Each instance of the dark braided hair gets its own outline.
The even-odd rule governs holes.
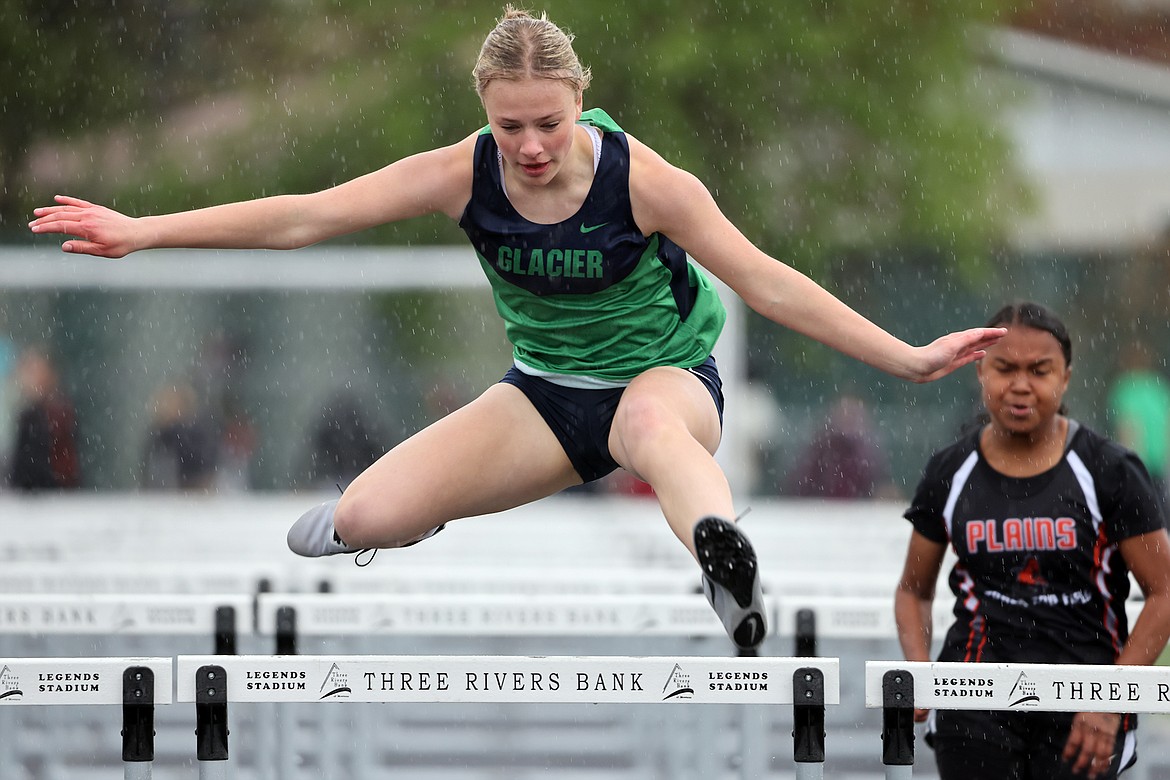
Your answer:
[[[1067,366],[1071,366],[1072,360],[1071,338],[1063,321],[1049,309],[1041,304],[1033,302],[1018,302],[1004,307],[994,314],[985,327],[1005,327],[1013,325],[1020,325],[1050,333],[1060,345]]]

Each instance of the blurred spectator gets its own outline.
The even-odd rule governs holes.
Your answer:
[[[188,383],[166,384],[156,390],[152,402],[152,421],[144,453],[141,485],[147,489],[207,490],[212,487],[215,474],[217,441],[210,426],[200,418],[195,391]]]
[[[9,484],[15,489],[28,491],[73,488],[80,486],[80,472],[76,441],[76,415],[72,404],[60,387],[57,371],[46,352],[36,348],[30,348],[22,352],[17,362],[15,373],[19,399],[15,436],[8,476]]]
[[[843,499],[890,497],[894,492],[889,480],[888,462],[881,448],[868,408],[859,396],[851,392],[845,392],[831,406],[823,428],[812,439],[793,471],[790,492],[798,496]]]
[[[215,486],[217,492],[241,492],[252,488],[252,469],[257,447],[257,434],[252,421],[235,401],[225,401],[220,437]]]
[[[337,391],[323,406],[313,429],[311,459],[309,473],[310,482],[315,485],[337,484],[343,488],[383,454],[385,450],[355,394],[347,388]]]
[[[640,497],[654,498],[656,495],[653,489],[649,484],[623,469],[619,469],[598,481],[603,487],[604,492],[615,495],[622,495]]]
[[[1144,463],[1164,500],[1168,499],[1168,481],[1170,477],[1170,382],[1155,369],[1153,359],[1147,346],[1139,341],[1134,341],[1122,353],[1119,372],[1109,392],[1108,405],[1113,436],[1119,443],[1135,452]]]

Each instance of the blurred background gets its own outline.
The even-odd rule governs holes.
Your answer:
[[[349,0],[103,2],[1,0],[0,25],[0,451],[10,467],[21,407],[35,394],[22,376],[20,355],[39,351],[58,399],[53,427],[76,432],[57,457],[57,483],[88,489],[282,490],[338,481],[418,427],[483,390],[508,364],[508,347],[459,230],[446,219],[423,219],[356,235],[325,250],[357,246],[380,253],[381,281],[362,284],[360,269],[313,254],[186,258],[191,274],[115,275],[109,263],[63,264],[53,236],[34,240],[25,228],[33,208],[64,192],[139,215],[327,187],[411,153],[460,139],[484,121],[468,75],[483,36],[502,12],[494,3],[442,0],[421,6]],[[901,1],[809,4],[648,0],[620,8],[601,2],[550,2],[542,8],[577,37],[578,52],[596,75],[585,106],[603,106],[622,126],[707,182],[726,214],[766,251],[808,273],[897,336],[921,344],[947,331],[978,324],[1011,299],[1034,298],[1064,315],[1076,338],[1072,413],[1101,430],[1113,430],[1108,393],[1130,357],[1143,349],[1149,366],[1164,369],[1168,344],[1170,173],[1170,5],[1163,0],[963,0],[937,7]],[[745,312],[735,348],[729,428],[739,490],[764,495],[909,492],[929,451],[947,441],[976,405],[971,371],[925,387],[904,385]],[[453,246],[471,273],[448,286],[394,282],[397,250]],[[852,457],[874,472],[864,486],[807,484],[809,464],[825,457]],[[873,453],[820,454],[842,417]],[[281,275],[292,261],[315,267],[313,287]],[[164,258],[148,255],[135,261],[157,272]]]
[[[498,381],[511,359],[485,280],[460,230],[446,219],[420,219],[292,253],[155,251],[115,261],[63,256],[56,238],[28,234],[32,210],[62,192],[142,215],[330,186],[415,152],[461,139],[485,122],[469,76],[481,40],[502,13],[502,4],[447,0],[414,5],[353,0],[0,0],[0,593],[188,592],[213,562],[237,573],[241,592],[298,590],[319,573],[344,591],[349,561],[305,562],[284,551],[283,532],[310,494],[330,497],[379,454]],[[1061,313],[1075,338],[1070,414],[1133,447],[1164,480],[1170,443],[1170,0],[1017,0],[758,2],[552,0],[533,7],[577,35],[576,50],[595,75],[584,104],[605,109],[629,132],[704,180],[731,219],[768,253],[804,271],[886,329],[915,344],[982,322],[1008,301],[1034,299]],[[894,588],[907,529],[899,516],[931,451],[950,441],[979,405],[972,369],[922,387],[894,380],[766,321],[729,299],[731,320],[717,351],[729,400],[722,457],[739,499],[754,507],[752,537],[781,598],[797,584],[884,596]],[[387,550],[368,589],[424,571],[459,578],[473,565],[497,573],[504,548],[518,563],[592,577],[595,565],[634,575],[665,569],[693,576],[693,563],[663,528],[645,485],[616,476],[587,491],[441,536],[400,559]],[[548,737],[546,711],[490,710],[471,727],[445,715],[404,734],[425,741],[436,778],[545,776],[554,760],[451,759],[453,732],[467,753],[485,740],[501,756]],[[876,777],[877,729],[851,689],[846,714],[833,716],[837,778]],[[0,631],[13,657],[122,650],[118,641],[36,634],[0,609]],[[21,779],[66,776],[38,763],[54,757],[59,720],[12,719],[10,748],[33,732],[45,735],[15,775]],[[827,646],[851,686],[862,660],[899,655],[889,635],[879,641]],[[1152,718],[1139,778],[1170,777],[1166,718]],[[365,637],[340,646],[350,652],[450,652],[447,641]],[[190,775],[189,720],[175,721],[167,769]],[[642,763],[565,775],[584,755],[558,764],[558,777],[646,777]],[[553,718],[566,743],[589,751],[601,739],[568,731],[578,712]],[[533,643],[471,640],[471,652],[532,652]],[[643,638],[606,644],[605,652],[678,650]],[[242,776],[289,778],[260,753]],[[70,778],[100,766],[83,740]],[[694,750],[687,721],[665,748]],[[635,739],[630,752],[677,778]],[[783,719],[768,726],[776,746],[792,732]],[[177,645],[157,642],[130,650],[171,655]],[[779,749],[765,752],[782,775],[791,765]],[[682,640],[680,652],[727,652]],[[769,651],[789,653],[789,637],[775,636]],[[914,773],[931,777],[929,758]]]
[[[386,227],[295,256],[276,252],[236,259],[195,252],[187,275],[104,274],[109,263],[63,264],[55,239],[27,234],[32,209],[65,192],[139,215],[329,186],[417,151],[460,139],[485,121],[468,75],[483,36],[502,12],[494,3],[371,4],[365,0],[105,2],[0,0],[0,447],[10,467],[22,407],[38,395],[56,397],[52,428],[74,434],[56,445],[56,483],[86,489],[284,490],[338,481],[417,428],[471,398],[503,373],[509,360],[501,329],[457,226],[439,217]],[[1116,433],[1109,396],[1117,378],[1140,359],[1161,372],[1170,348],[1170,239],[1170,4],[1162,0],[963,0],[937,7],[910,2],[782,4],[649,0],[624,7],[586,1],[544,4],[551,18],[577,35],[578,53],[596,74],[585,105],[605,107],[627,130],[706,181],[726,213],[766,251],[808,273],[886,329],[914,343],[979,323],[1011,299],[1036,299],[1062,313],[1076,338],[1071,412],[1087,424]],[[927,387],[907,386],[745,312],[735,346],[729,426],[739,491],[762,495],[907,494],[930,450],[946,442],[975,409],[975,382],[970,370]],[[448,287],[395,282],[396,250],[447,246],[471,271]],[[862,486],[813,484],[809,463],[850,456],[874,473]],[[363,284],[348,248],[385,251],[381,281]],[[818,452],[842,425],[867,441],[863,452]],[[293,262],[316,266],[312,290],[287,271]],[[134,261],[156,270],[165,260],[149,254]]]

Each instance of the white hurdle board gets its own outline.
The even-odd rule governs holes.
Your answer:
[[[809,610],[815,615],[815,629],[817,638],[852,639],[897,639],[897,629],[892,599],[888,597],[824,595],[790,596],[782,595],[776,599],[776,612],[771,633],[789,636],[796,634],[798,616],[801,611]],[[953,599],[939,598],[933,604],[933,625],[944,627],[951,623]]]
[[[296,612],[296,632],[304,635],[395,634],[523,636],[725,636],[725,629],[703,595],[555,595],[529,596],[510,594],[415,595],[329,594],[259,594],[257,632],[267,636],[276,632],[277,611],[288,606]]]
[[[865,677],[865,699],[867,708],[883,707],[883,679],[887,671],[904,670],[913,676],[914,707],[926,709],[1000,710],[1028,711],[1170,713],[1170,668],[1144,666],[926,662],[867,661]]]
[[[482,656],[179,656],[176,660],[177,687],[176,702],[194,702],[201,686],[225,686],[228,702],[321,702],[594,703],[793,704],[793,675],[800,669],[817,668],[824,676],[824,704],[839,704],[839,661],[834,658],[761,658],[572,656],[558,657]],[[227,680],[197,680],[201,669],[210,666],[222,668]]]
[[[154,673],[154,704],[172,704],[173,670],[173,658],[0,658],[0,709],[10,706],[27,705],[76,705],[123,704],[123,673],[130,667],[147,667]]]
[[[185,635],[214,633],[216,608],[227,606],[235,609],[237,616],[237,632],[249,631],[253,597],[243,594],[165,594],[143,595],[121,594],[53,594],[41,595],[25,594],[21,595],[0,595],[0,635],[7,634]]]
[[[344,593],[417,594],[471,594],[494,593],[521,595],[685,594],[698,592],[701,580],[698,570],[606,568],[572,568],[512,563],[508,565],[464,564],[457,567],[400,565],[396,562],[392,569],[374,571],[355,567],[333,567],[320,577],[331,585],[333,592]]]
[[[180,594],[229,593],[252,594],[260,590],[260,583],[266,580],[271,588],[289,580],[286,570],[266,562],[166,562],[100,563],[71,561],[66,564],[47,565],[41,562],[4,562],[0,567],[0,594],[98,594],[171,593]]]

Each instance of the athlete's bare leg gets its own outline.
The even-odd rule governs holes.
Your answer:
[[[681,369],[663,367],[647,371],[632,382],[619,403],[610,438],[611,451],[618,463],[652,485],[668,524],[700,564],[704,593],[735,644],[743,650],[754,650],[767,635],[767,619],[755,552],[745,535],[735,526],[733,502],[727,479],[713,457],[721,432],[716,406],[700,379]]]
[[[338,536],[351,548],[398,547],[450,520],[506,510],[553,494],[581,481],[556,437],[524,394],[513,385],[495,384],[474,401],[433,424],[393,448],[356,478],[346,489],[333,516]]]
[[[635,379],[625,391],[617,409],[609,440],[611,454],[621,466],[652,486],[668,523],[683,544],[694,554],[693,529],[698,520],[708,515],[730,519],[736,516],[729,484],[714,456],[721,434],[718,411],[707,389],[694,374],[679,368],[661,367],[649,370]]]

